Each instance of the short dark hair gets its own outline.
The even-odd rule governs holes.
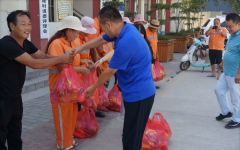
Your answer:
[[[240,16],[238,14],[234,13],[231,13],[226,16],[226,21],[230,21],[231,20],[235,23],[240,23]]]
[[[220,23],[220,19],[219,18],[215,18],[214,21],[218,20]]]
[[[10,27],[10,22],[11,22],[15,25],[17,25],[17,16],[25,15],[29,17],[30,20],[30,16],[29,12],[22,10],[16,10],[12,12],[8,15],[7,20],[8,27],[10,32],[12,31]]]
[[[115,7],[111,5],[108,5],[104,7],[99,11],[98,16],[99,14],[99,22],[102,24],[106,24],[104,23],[108,20],[118,23],[116,22],[123,22],[122,19],[122,17],[118,9]]]

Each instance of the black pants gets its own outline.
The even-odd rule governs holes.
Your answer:
[[[13,99],[0,98],[0,150],[7,150],[6,144],[6,140],[8,144],[8,150],[22,150],[22,142],[21,137],[22,127],[22,123],[23,109],[22,100],[21,95],[20,97]]]
[[[222,61],[222,50],[216,50],[210,49],[209,52],[209,57],[211,65],[218,64],[220,64]]]
[[[123,150],[140,150],[142,146],[142,140],[144,132],[152,107],[154,100],[155,94],[143,100],[135,102],[126,102],[124,101],[125,112],[123,132],[122,143],[123,141]]]

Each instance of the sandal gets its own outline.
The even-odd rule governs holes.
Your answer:
[[[217,77],[215,76],[211,74],[212,75],[205,76],[208,77]]]
[[[95,116],[97,117],[104,118],[106,115],[106,113],[98,110],[95,112]]]

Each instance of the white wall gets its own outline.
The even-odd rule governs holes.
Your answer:
[[[7,25],[7,21],[6,21],[8,14],[9,13],[15,10],[27,10],[27,4],[26,0],[0,0],[0,38],[1,38],[6,35],[9,35],[9,30]]]
[[[61,26],[63,24],[60,22],[49,22],[49,39],[56,33]]]
[[[73,7],[84,15],[86,16],[93,17],[93,1],[91,0],[73,0]]]

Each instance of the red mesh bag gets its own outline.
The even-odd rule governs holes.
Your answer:
[[[73,65],[67,64],[66,64],[64,68],[61,72],[61,74],[53,89],[50,96],[51,102],[56,104],[59,103],[69,103],[82,102],[85,100],[86,94],[82,95],[83,92],[85,91],[86,87],[82,80],[72,66]]]
[[[168,139],[171,137],[172,133],[169,125],[167,122],[160,113],[155,113],[153,117],[153,119],[148,119],[148,120],[144,133],[142,142],[142,146],[141,150],[167,150],[168,148]]]
[[[104,84],[103,84],[97,88],[98,92],[98,96],[99,100],[97,107],[98,105],[98,108],[103,107],[105,107],[109,105],[111,103],[109,101],[107,92],[104,86]]]
[[[109,90],[108,96],[110,104],[106,107],[109,109],[115,111],[120,112],[121,105],[122,95],[120,91],[119,92],[118,84],[115,84],[111,90],[110,92]]]
[[[155,61],[152,71],[153,76],[153,80],[156,82],[157,81],[163,80],[163,79],[165,75],[165,70],[163,66],[162,67],[159,61],[160,60],[155,60]]]
[[[96,109],[97,108],[98,100],[99,102],[98,95],[98,90],[95,90],[95,91],[92,97],[87,99],[81,103],[79,103],[88,108]],[[94,84],[95,83],[94,78],[97,78],[93,76],[97,75],[96,74],[96,70],[93,71],[88,74],[90,75],[80,77],[84,80],[83,81],[87,87],[88,87]]]
[[[94,111],[91,109],[89,109],[85,107],[84,108],[83,107],[79,113],[78,112],[77,120],[74,133],[74,137],[76,138],[80,138],[80,139],[93,137],[97,134],[98,130],[99,129],[98,124]]]

